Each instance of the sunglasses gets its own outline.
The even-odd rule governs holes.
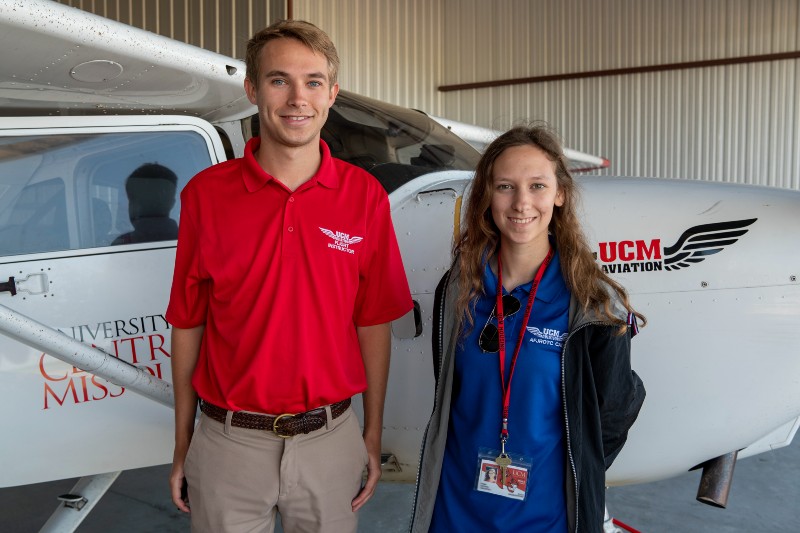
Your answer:
[[[487,321],[481,332],[478,340],[478,344],[482,351],[486,353],[494,353],[499,351],[499,334],[498,327],[491,321],[496,315],[496,304],[487,320]],[[505,295],[502,297],[504,318],[513,315],[519,311],[521,307],[520,301],[512,295]]]

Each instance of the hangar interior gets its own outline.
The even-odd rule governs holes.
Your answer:
[[[612,160],[607,174],[721,181],[800,189],[800,2],[793,0],[450,0],[61,0],[57,1],[240,59],[249,35],[278,16],[310,20],[328,32],[337,45],[342,61],[340,84],[345,89],[449,119],[501,130],[521,122],[544,120],[560,132],[567,146]]]

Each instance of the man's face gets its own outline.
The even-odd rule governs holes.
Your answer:
[[[338,84],[330,85],[327,60],[323,55],[315,52],[296,39],[288,38],[279,38],[268,42],[259,54],[260,77],[254,85],[249,78],[245,80],[245,87],[249,101],[258,106],[262,143],[274,143],[288,147],[299,147],[318,144],[320,132],[327,118],[329,109],[334,102],[338,91]]]

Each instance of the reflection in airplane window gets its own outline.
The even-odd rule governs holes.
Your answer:
[[[170,217],[170,212],[176,201],[177,183],[177,176],[168,168],[157,163],[147,163],[137,168],[126,180],[125,187],[128,198],[128,209],[130,222],[134,229],[118,236],[112,243],[113,245],[160,241],[177,239],[178,229],[177,222]]]
[[[178,131],[174,132],[150,132],[0,137],[0,256],[4,256],[150,242],[171,241],[176,239],[180,208],[179,191],[193,175],[210,165],[211,161],[205,139],[195,132]]]

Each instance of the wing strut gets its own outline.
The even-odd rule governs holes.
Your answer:
[[[99,349],[87,345],[60,332],[12,310],[0,304],[0,333],[59,359],[78,368],[133,391],[170,408],[174,406],[172,387],[170,382],[156,378],[144,369],[117,358]]]
[[[80,478],[70,493],[58,497],[61,503],[38,533],[70,533],[74,532],[122,472],[112,472]]]

